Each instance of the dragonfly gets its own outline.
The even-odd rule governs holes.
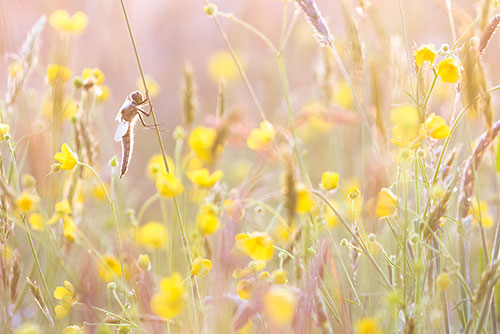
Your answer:
[[[148,102],[148,100],[141,91],[132,91],[127,97],[115,118],[115,121],[119,122],[114,138],[116,142],[121,140],[122,144],[122,158],[120,172],[120,180],[127,171],[132,155],[133,150],[134,130],[135,122],[136,124],[138,118],[145,127],[150,127],[144,123],[143,116],[148,117],[151,115],[151,109],[149,112],[141,108]]]

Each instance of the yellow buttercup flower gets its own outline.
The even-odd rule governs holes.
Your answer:
[[[54,86],[58,84],[63,84],[67,82],[71,76],[72,74],[71,70],[67,67],[63,65],[55,64],[50,64],[47,68],[47,79],[48,83],[52,86]]]
[[[160,222],[152,221],[140,226],[137,232],[137,242],[141,245],[150,248],[158,249],[166,246],[168,235],[166,227]]]
[[[212,268],[212,262],[208,259],[203,259],[202,257],[198,257],[193,261],[192,265],[191,274],[194,276],[198,276],[203,277],[207,275],[211,270]]]
[[[162,279],[160,283],[160,292],[154,295],[150,303],[151,309],[153,313],[161,317],[168,319],[175,317],[181,312],[184,307],[185,302],[184,299],[184,287],[180,273],[174,273],[171,277]]]
[[[61,331],[61,334],[86,334],[86,332],[85,327],[81,327],[76,325],[71,325],[73,326],[68,326]]]
[[[140,268],[145,271],[147,271],[151,270],[151,264],[149,256],[146,254],[140,254],[138,258],[137,263]]]
[[[415,51],[414,56],[415,54],[415,62],[418,67],[422,67],[425,63],[426,62],[428,62],[430,66],[432,66],[437,55],[436,51],[434,49],[434,45],[432,44],[425,44],[427,45],[423,45]]]
[[[233,81],[239,77],[239,72],[231,54],[226,51],[218,51],[211,54],[209,58],[207,63],[207,67],[208,73],[211,79],[215,82],[219,82],[220,80]],[[240,65],[244,67],[244,65],[240,59],[238,59]]]
[[[252,286],[249,280],[240,280],[239,282],[238,280],[236,287],[236,291],[239,297],[244,300],[248,300],[251,297],[252,293]]]
[[[202,206],[196,220],[196,226],[199,231],[203,234],[211,234],[215,232],[219,227],[219,219],[217,216],[217,208],[211,204],[207,204]]]
[[[292,322],[297,302],[297,297],[295,292],[290,288],[284,285],[274,285],[264,294],[263,299],[264,312],[269,320],[276,325],[284,325]]]
[[[423,131],[420,122],[420,117],[418,109],[412,106],[404,105],[396,108],[391,111],[391,120],[395,125],[393,128],[393,138],[391,138],[391,142],[402,147],[409,147],[413,148],[420,145],[420,141]]]
[[[296,189],[297,195],[296,212],[300,214],[304,214],[310,212],[314,206],[315,203],[313,197],[312,193],[302,184],[298,184],[297,187],[297,191]]]
[[[275,135],[275,131],[273,125],[268,121],[262,121],[259,126],[259,128],[253,129],[250,133],[249,137],[248,137],[246,142],[248,147],[253,150],[260,150],[268,148],[274,139]]]
[[[207,168],[200,169],[188,172],[186,174],[191,181],[196,185],[201,188],[211,188],[222,178],[223,174],[222,170],[217,170],[211,174]]]
[[[376,209],[375,212],[376,217],[380,218],[390,216],[396,211],[397,207],[397,200],[396,196],[392,193],[390,189],[386,188],[382,188],[377,197]]]
[[[69,216],[64,216],[63,219],[63,234],[68,240],[72,242],[75,241],[77,228],[73,218]]]
[[[54,159],[58,161],[60,164],[60,168],[64,170],[72,170],[77,165],[78,161],[78,155],[70,149],[67,143],[64,143],[61,148],[61,152],[59,152],[54,155]]]
[[[494,225],[494,221],[493,217],[489,214],[488,206],[486,202],[482,200],[479,201],[479,205],[476,198],[472,198],[471,205],[469,210],[469,214],[471,214],[473,218],[474,223],[479,224],[480,221],[485,228],[490,228]]]
[[[249,234],[240,234],[236,235],[235,239],[238,245],[245,253],[253,259],[256,260],[268,261],[272,258],[274,250],[273,245],[273,239],[265,233],[261,232],[253,232]]]
[[[78,300],[74,295],[74,287],[68,280],[64,281],[64,286],[59,286],[55,288],[54,295],[55,298],[60,301],[60,305],[55,306],[56,319],[61,319],[65,317],[71,308]]]
[[[442,272],[436,279],[436,286],[440,289],[438,290],[444,291],[449,288],[450,284],[451,286],[452,281],[449,275],[446,272]]]
[[[49,19],[49,23],[52,27],[58,31],[63,33],[67,33],[76,35],[82,33],[88,25],[88,18],[86,14],[82,11],[78,11],[71,16],[66,10],[59,9],[55,11],[50,15]]]
[[[32,214],[31,214],[28,220],[28,222],[32,229],[36,231],[43,231],[45,224],[43,217],[39,214],[38,213],[34,213]]]
[[[267,261],[257,260],[255,261],[250,261],[246,267],[242,268],[237,268],[233,270],[232,277],[235,278],[242,278],[251,275],[255,274],[263,270],[266,267]]]
[[[362,318],[357,325],[357,333],[360,334],[381,334],[382,332],[380,328],[376,319],[372,318]]]
[[[122,271],[120,262],[115,256],[111,255],[105,255],[99,262],[98,269],[99,275],[103,281],[108,282],[114,281],[118,276],[122,275]]]
[[[355,186],[353,186],[349,188],[347,192],[347,197],[349,200],[353,200],[357,199],[360,195],[360,190]]]
[[[149,177],[153,180],[156,180],[156,177],[158,173],[167,173],[167,171],[163,158],[162,154],[154,154],[149,160],[147,166],[147,173]],[[167,155],[166,157],[170,173],[174,174],[175,176],[175,166],[173,161],[171,157]]]
[[[17,197],[16,202],[17,207],[21,212],[25,213],[34,210],[34,209],[40,200],[38,196],[28,192],[24,191],[22,194]]]
[[[160,90],[160,87],[157,81],[150,75],[146,75],[145,77],[146,83],[148,89],[149,95],[152,98],[158,95]],[[144,83],[143,82],[142,78],[138,78],[136,81],[136,88],[145,93]]]
[[[461,69],[462,67],[460,63],[456,58],[449,56],[439,63],[437,69],[437,73],[441,78],[444,82],[453,83],[458,82],[461,78]]]
[[[82,74],[82,79],[85,85],[86,82],[92,83],[94,85],[99,85],[104,81],[105,75],[99,68],[95,67],[93,68],[84,68]]]
[[[450,132],[450,129],[446,122],[442,117],[438,116],[434,113],[431,113],[428,117],[424,125],[424,129],[427,135],[435,139],[443,139],[449,136]]]
[[[4,140],[9,134],[9,125],[4,123],[0,123],[0,142]]]
[[[214,158],[214,150],[215,141],[217,136],[216,130],[212,128],[208,128],[201,126],[194,128],[189,137],[189,145],[191,149],[196,155],[201,160],[206,163],[211,163]]]
[[[171,173],[164,173],[162,172],[157,174],[156,183],[156,188],[160,194],[166,197],[173,197],[178,195],[182,193],[184,188],[181,182]]]
[[[333,100],[343,109],[348,110],[352,108],[354,101],[354,99],[350,88],[347,82],[343,81],[342,82],[335,85],[333,92]]]
[[[274,284],[287,284],[288,280],[287,279],[287,274],[285,270],[283,269],[276,269],[278,270],[274,270],[271,274],[271,279]]]
[[[324,173],[323,171],[321,182],[321,186],[326,190],[333,190],[337,188],[339,180],[339,174],[334,172],[325,171]]]

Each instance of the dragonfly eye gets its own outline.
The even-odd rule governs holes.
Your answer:
[[[130,97],[136,104],[140,104],[144,102],[145,99],[143,94],[141,92],[137,91],[131,93]]]

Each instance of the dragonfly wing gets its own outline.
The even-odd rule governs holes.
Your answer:
[[[123,136],[126,135],[129,130],[130,126],[130,123],[126,121],[122,120],[119,124],[117,129],[115,133],[114,140],[116,141],[120,141]]]

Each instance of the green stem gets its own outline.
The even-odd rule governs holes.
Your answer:
[[[122,248],[121,238],[119,225],[117,220],[115,207],[114,203],[109,195],[107,190],[102,180],[94,168],[87,164],[82,162],[78,162],[78,166],[79,165],[88,169],[92,172],[97,179],[105,195],[107,201],[110,207],[112,213],[112,217],[115,229],[117,235],[118,247],[118,254],[120,262],[121,268],[121,274],[124,284],[126,283],[125,276],[125,271],[123,259]]]
[[[164,146],[158,127],[158,124],[156,116],[149,93],[146,80],[142,67],[138,51],[132,31],[130,23],[123,0],[120,0],[123,13],[126,23],[136,59],[144,87],[147,99],[150,109],[151,116],[153,117],[153,121],[157,138],[167,172],[170,173],[170,170]],[[176,197],[174,195],[173,200],[181,233],[186,260],[188,262],[188,266],[191,267],[192,263],[192,257],[188,239],[185,232],[184,223],[180,208]],[[202,305],[201,297],[199,291],[198,284],[195,277],[192,281],[196,289],[196,293],[198,296],[199,304]],[[199,328],[197,312],[195,303],[193,304],[193,308],[197,330]],[[239,69],[239,66],[233,54],[232,55]],[[195,292],[193,289],[193,299]]]

